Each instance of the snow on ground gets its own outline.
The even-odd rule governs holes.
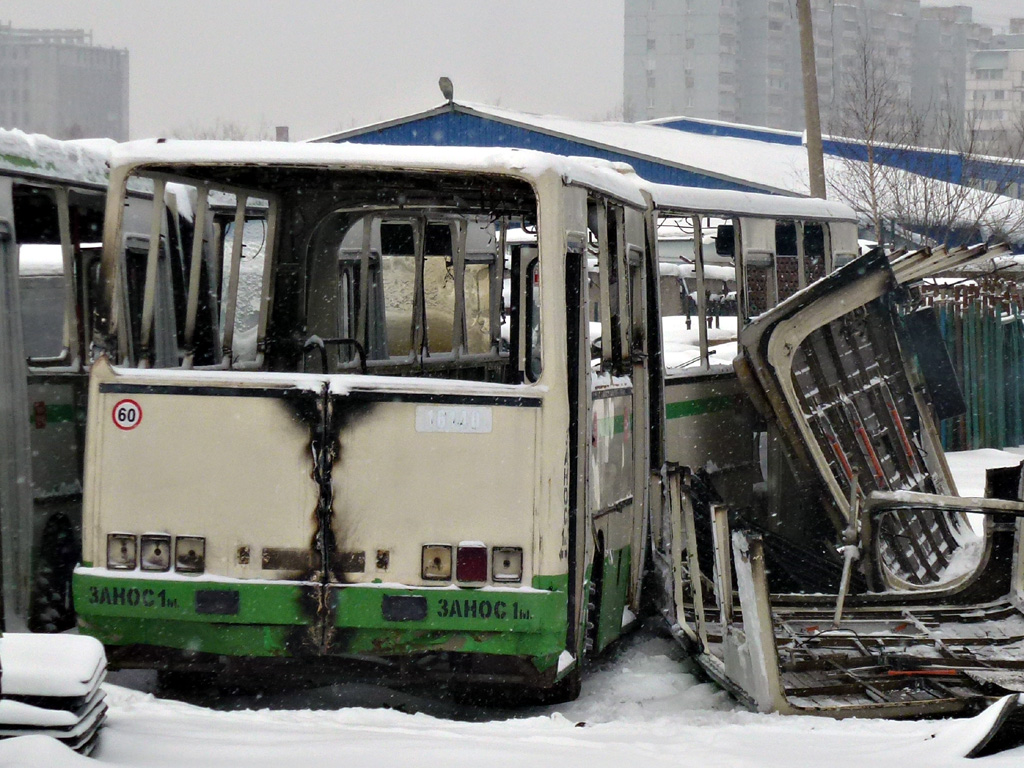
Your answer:
[[[0,743],[0,765],[55,768],[130,766],[141,768],[207,768],[243,765],[252,768],[321,766],[325,764],[470,767],[501,765],[615,767],[642,762],[646,766],[759,766],[789,768],[827,764],[829,768],[927,765],[931,768],[969,764],[963,757],[979,724],[972,721],[871,721],[761,715],[743,711],[720,690],[695,678],[672,642],[647,631],[627,640],[622,649],[587,674],[581,699],[569,704],[514,712],[494,710],[486,720],[470,720],[456,712],[443,717],[425,712],[442,705],[406,696],[395,697],[406,711],[354,706],[319,711],[306,708],[217,711],[108,684],[110,717],[92,762],[83,759],[48,739],[25,737]],[[984,759],[987,766],[1017,766],[1024,757],[1024,748]],[[378,693],[365,695],[368,703],[383,697]]]
[[[1002,449],[983,449],[946,453],[947,461],[954,476],[959,496],[983,497],[985,489],[985,474],[987,468],[1005,467],[1018,465],[1024,457],[1024,447],[1014,447]]]
[[[986,766],[996,768],[1024,765],[1024,746],[973,762],[963,757],[987,728],[989,712],[970,719],[915,721],[865,720],[754,714],[742,709],[724,692],[697,677],[677,646],[648,626],[624,641],[618,649],[586,670],[582,695],[577,701],[556,706],[509,710],[472,708],[447,699],[354,684],[262,697],[224,697],[215,701],[215,709],[153,696],[151,673],[117,673],[106,687],[111,712],[93,759],[84,758],[46,737],[23,737],[0,742],[0,765],[4,768],[72,768],[128,766],[135,768],[269,768],[343,765],[347,767],[443,765],[449,768],[514,765],[600,768],[642,764],[646,768],[661,766],[819,768]],[[1024,449],[971,451],[948,456],[963,495],[983,489],[984,467],[1014,464]]]
[[[923,765],[933,768],[971,764],[963,756],[984,724],[975,719],[907,722],[762,715],[744,711],[712,684],[698,681],[672,641],[645,630],[626,640],[621,649],[586,674],[582,698],[569,704],[515,711],[472,712],[445,702],[357,686],[349,694],[320,691],[269,701],[266,708],[235,711],[214,710],[114,685],[107,686],[110,715],[93,760],[85,760],[50,739],[26,737],[0,742],[0,765],[30,768],[73,768],[115,766],[146,768],[304,767],[337,764],[353,767],[445,765],[449,768],[514,765],[600,768],[639,764],[646,766],[757,766],[787,768],[806,766],[894,768]],[[1019,766],[1024,758],[1024,747],[984,759],[985,767]],[[388,698],[403,711],[380,707]]]

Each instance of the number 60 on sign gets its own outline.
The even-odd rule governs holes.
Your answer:
[[[122,399],[113,406],[112,413],[112,419],[115,425],[122,430],[131,430],[138,426],[141,422],[143,414],[141,407],[137,402],[131,399]]]

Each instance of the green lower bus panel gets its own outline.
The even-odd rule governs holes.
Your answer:
[[[466,589],[401,589],[372,585],[328,587],[326,603],[332,608],[325,613],[317,610],[324,588],[314,583],[291,582],[275,584],[110,575],[76,572],[73,593],[82,631],[111,646],[146,645],[204,653],[259,657],[308,655],[312,636],[321,632],[315,625],[325,618],[334,632],[327,654],[384,656],[446,651],[533,657],[539,669],[547,668],[564,648],[566,633],[566,577],[535,578],[533,587],[522,590]]]

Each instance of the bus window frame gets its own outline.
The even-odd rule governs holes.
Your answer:
[[[525,279],[523,286],[524,300],[520,323],[524,339],[523,371],[526,382],[537,383],[543,372],[543,338],[541,287],[539,251],[530,255],[523,269]]]
[[[283,203],[278,194],[265,190],[231,185],[140,165],[125,171],[119,185],[121,200],[127,199],[132,182],[153,183],[154,189],[149,235],[160,225],[161,243],[168,234],[166,188],[171,182],[191,188],[203,202],[195,205],[192,258],[186,274],[187,292],[178,367],[202,370],[236,369],[243,370],[265,368],[268,333],[273,332],[273,305]],[[517,366],[509,358],[502,336],[502,254],[508,228],[518,226],[536,234],[535,210],[503,214],[481,210],[444,210],[424,206],[415,210],[388,208],[335,208],[320,215],[352,211],[386,222],[413,222],[416,260],[415,304],[410,325],[414,346],[409,355],[366,361],[383,373],[429,373],[433,368],[505,365],[510,367],[500,380],[522,382],[526,376],[525,362]],[[237,312],[238,290],[239,234],[231,234],[229,265],[231,278],[223,292],[213,273],[223,274],[229,226],[215,214],[210,196],[213,191],[235,196],[233,232],[240,233],[239,221],[248,203],[266,201],[267,238],[255,362],[235,360],[235,330],[229,321],[232,309]],[[452,238],[452,260],[458,287],[453,312],[453,350],[430,352],[423,283],[425,228],[428,224],[447,224]],[[158,263],[166,244],[148,245],[143,316],[146,320],[149,343],[144,356],[137,354],[143,348],[133,336],[125,297],[127,290],[124,259],[127,246],[124,215],[118,215],[115,226],[122,243],[114,268],[113,316],[108,327],[99,331],[109,339],[102,346],[116,341],[117,359],[144,368],[152,365],[156,279],[152,255],[156,250]],[[487,352],[469,352],[465,289],[467,264],[488,263],[489,345]],[[221,312],[228,311],[220,339],[221,360],[211,365],[194,365],[194,351],[200,327],[203,263],[210,264],[212,297]],[[492,259],[471,258],[465,241],[474,219],[487,215],[501,230]],[[371,283],[363,279],[359,287],[360,304],[356,327],[361,339],[368,332]],[[365,242],[359,261],[373,261]],[[309,239],[294,247],[297,255],[310,245]],[[297,372],[307,367],[300,357]],[[200,252],[206,255],[201,264],[196,257]],[[339,366],[339,373],[349,368],[347,364]],[[254,217],[245,213],[244,221]]]
[[[15,181],[12,185],[12,196],[19,187],[46,191],[52,194],[57,214],[57,231],[61,253],[61,272],[63,304],[62,350],[56,355],[26,357],[26,363],[30,370],[44,370],[48,372],[81,372],[83,365],[84,353],[81,342],[82,337],[77,310],[77,289],[75,266],[75,244],[72,239],[68,186],[35,182]],[[14,228],[17,245],[17,224],[15,220]]]
[[[617,201],[592,192],[588,197],[588,207],[592,205],[595,211],[594,221],[597,231],[587,252],[596,256],[598,280],[598,312],[601,330],[598,372],[609,372],[616,376],[632,374],[632,311],[630,307],[631,290],[627,240],[625,229],[625,206]],[[591,350],[597,340],[590,339]],[[596,239],[596,252],[593,250]]]
[[[184,342],[179,352],[178,367],[205,370],[231,369],[254,370],[262,366],[266,345],[266,333],[273,300],[273,279],[280,200],[273,193],[218,183],[199,183],[193,179],[139,167],[125,175],[121,191],[122,198],[128,198],[128,187],[132,180],[150,180],[154,186],[151,215],[138,355],[135,355],[130,322],[115,321],[118,338],[119,357],[124,361],[135,360],[137,367],[146,368],[152,366],[154,321],[160,255],[167,255],[170,237],[166,196],[167,185],[172,183],[196,190],[197,201],[189,276]],[[222,292],[223,272],[223,250],[226,238],[226,230],[211,209],[209,197],[212,192],[224,193],[235,198],[231,250],[231,268],[224,325],[217,330],[221,360],[213,365],[194,366],[194,350],[199,298],[202,261],[197,264],[195,256],[206,252],[209,242],[206,237],[206,218],[214,219],[211,282],[217,292],[218,317],[226,303]],[[249,203],[265,202],[267,227],[257,329],[255,360],[235,361],[234,329],[237,300],[239,264],[241,260],[245,224],[248,220],[263,218],[250,212]],[[113,302],[121,314],[128,312],[125,256],[132,236],[123,232],[124,216],[117,221],[122,244],[118,259],[116,284],[122,298],[115,296]],[[199,211],[203,212],[202,229],[199,225]]]
[[[389,371],[405,368],[415,371],[426,371],[447,366],[500,363],[508,359],[501,347],[502,292],[493,287],[501,284],[503,268],[502,248],[508,227],[516,217],[503,216],[494,221],[502,231],[496,236],[495,251],[488,259],[467,252],[467,241],[470,223],[484,214],[476,212],[438,212],[427,209],[415,212],[384,209],[373,211],[348,207],[334,209],[324,214],[311,231],[330,216],[349,213],[361,215],[363,229],[360,249],[338,248],[338,263],[369,264],[368,281],[360,277],[356,340],[364,347],[367,368]],[[388,256],[372,246],[373,233],[380,225],[410,225],[413,235],[413,254],[390,254],[416,260],[413,304],[410,331],[414,345],[409,354],[375,357],[370,354],[371,346],[367,334],[373,322],[369,316],[375,301],[382,300],[388,286],[378,287],[376,281],[383,281],[383,257]],[[437,258],[426,253],[426,228],[438,226],[448,227],[452,251],[451,260],[455,301],[452,310],[453,349],[440,351],[429,350],[430,334],[424,290],[424,271],[427,258]],[[468,346],[465,269],[474,265],[486,265],[488,269],[488,287],[489,349],[485,352],[470,353]],[[354,358],[337,363],[338,372],[360,369],[359,361]],[[521,358],[517,367],[520,377],[526,374],[526,362]],[[310,234],[306,259],[314,258],[309,253],[316,235]],[[307,292],[305,316],[309,317],[309,296]],[[360,227],[358,217],[351,227]],[[525,349],[525,342],[518,347]]]

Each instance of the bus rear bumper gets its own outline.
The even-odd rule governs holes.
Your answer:
[[[173,668],[198,662],[238,663],[245,659],[316,661],[331,666],[343,661],[405,668],[414,662],[429,668],[428,658],[442,659],[441,666],[486,674],[487,668],[507,669],[512,678],[555,677],[558,658],[566,644],[566,578],[534,579],[551,588],[495,589],[428,588],[370,584],[322,586],[313,582],[220,580],[206,576],[195,578],[166,574],[116,573],[104,569],[79,567],[74,575],[74,595],[81,631],[102,640],[114,667]],[[529,663],[519,671],[515,659]]]

